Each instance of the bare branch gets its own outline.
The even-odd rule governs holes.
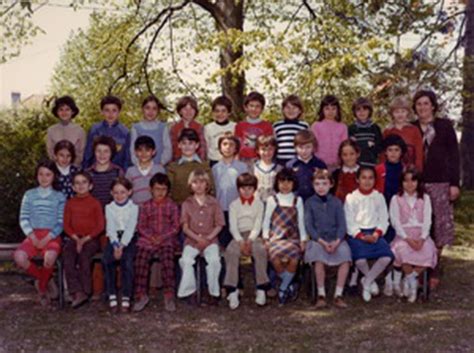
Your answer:
[[[17,0],[13,2],[5,11],[0,14],[0,18],[1,17],[5,15],[14,7],[18,4],[18,0]]]
[[[292,15],[288,24],[283,33],[286,34],[287,32],[290,28],[297,15],[301,9],[304,5],[305,4],[300,4],[296,10]]]
[[[317,16],[315,12],[309,4],[307,0],[303,0],[303,6],[305,6],[308,11],[309,12],[312,19],[315,20],[317,19]]]

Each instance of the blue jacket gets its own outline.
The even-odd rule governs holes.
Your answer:
[[[312,240],[316,241],[320,238],[327,241],[333,241],[338,239],[342,240],[346,233],[346,224],[345,215],[342,203],[339,199],[331,194],[327,194],[325,202],[319,195],[314,195],[305,202],[305,224],[308,235]]]

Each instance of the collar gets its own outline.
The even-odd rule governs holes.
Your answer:
[[[246,120],[248,123],[253,124],[257,124],[263,121],[260,119],[262,118],[252,119],[248,117],[247,116]]]
[[[62,119],[58,119],[60,120],[59,124],[64,127],[68,127],[72,121],[71,121],[72,119],[68,121],[63,121]]]
[[[149,167],[145,168],[141,168],[139,164],[138,162],[136,166],[139,172],[142,176],[144,176],[148,175],[153,168],[153,163],[151,163]]]
[[[120,207],[124,207],[129,203],[130,199],[129,197],[125,202],[121,203],[116,202],[115,200],[113,201],[116,206]]]
[[[272,163],[271,168],[267,170],[262,168],[260,160],[257,160],[256,164],[255,162],[255,167],[260,171],[265,174],[271,173],[273,171],[277,168],[277,164],[276,163]]]
[[[80,199],[84,199],[92,197],[89,191],[88,192],[82,195],[76,194],[75,197]]]
[[[56,166],[59,172],[64,176],[66,176],[70,174],[71,169],[71,165],[66,166],[68,167],[64,167],[58,166],[60,165],[56,163]]]
[[[366,196],[371,194],[374,190],[374,188],[372,188],[368,191],[364,191],[359,188],[358,189],[358,190],[361,194]]]
[[[195,162],[202,163],[202,161],[199,156],[195,153],[191,158],[189,158],[182,156],[178,161],[178,165],[180,165],[187,162]]]
[[[208,195],[205,196],[203,204],[200,204],[200,203],[194,194],[192,197],[193,198],[193,202],[199,206],[199,207],[203,207],[207,206],[208,202]]]
[[[365,122],[361,122],[360,120],[356,119],[355,123],[357,127],[366,128],[372,126],[373,124],[372,120],[370,118]]]
[[[302,160],[299,156],[296,157],[298,162],[301,163],[305,164],[306,165],[312,162],[315,157],[314,156],[314,155],[307,161]]]
[[[242,205],[245,205],[245,203],[248,203],[250,207],[250,204],[251,206],[254,200],[254,195],[253,195],[249,198],[243,198],[241,195],[240,198]]]
[[[229,120],[225,120],[227,121],[221,122],[215,121],[216,124],[220,126],[224,126],[228,125],[230,121]]]
[[[118,119],[110,125],[106,120],[104,120],[102,121],[102,125],[107,128],[111,128],[116,127],[119,123]]]
[[[358,170],[360,166],[357,164],[355,167],[351,168],[343,165],[342,168],[342,172],[345,173],[356,173]]]
[[[298,124],[299,120],[299,118],[293,119],[289,119],[285,117],[284,116],[283,122],[286,124]]]
[[[167,199],[167,196],[165,196],[165,197],[159,200],[153,199],[152,199],[154,203],[154,204],[159,205],[164,205],[162,204],[166,203]]]

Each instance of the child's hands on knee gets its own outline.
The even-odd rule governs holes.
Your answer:
[[[118,247],[114,248],[114,257],[116,260],[120,260],[122,256],[123,252],[123,246],[121,245]]]

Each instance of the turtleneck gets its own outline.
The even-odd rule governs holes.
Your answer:
[[[359,187],[358,189],[361,194],[366,196],[371,194],[372,193],[374,189],[373,187],[369,190],[365,191],[367,190],[363,190]]]
[[[126,206],[128,203],[130,199],[128,198],[125,202],[121,203],[119,203],[115,201],[114,202],[117,206],[122,207]]]
[[[229,120],[226,120],[222,122],[215,121],[216,124],[220,126],[224,126],[229,124]]]
[[[320,195],[317,193],[314,194],[324,203],[326,203],[328,200],[328,194],[324,195]]]

